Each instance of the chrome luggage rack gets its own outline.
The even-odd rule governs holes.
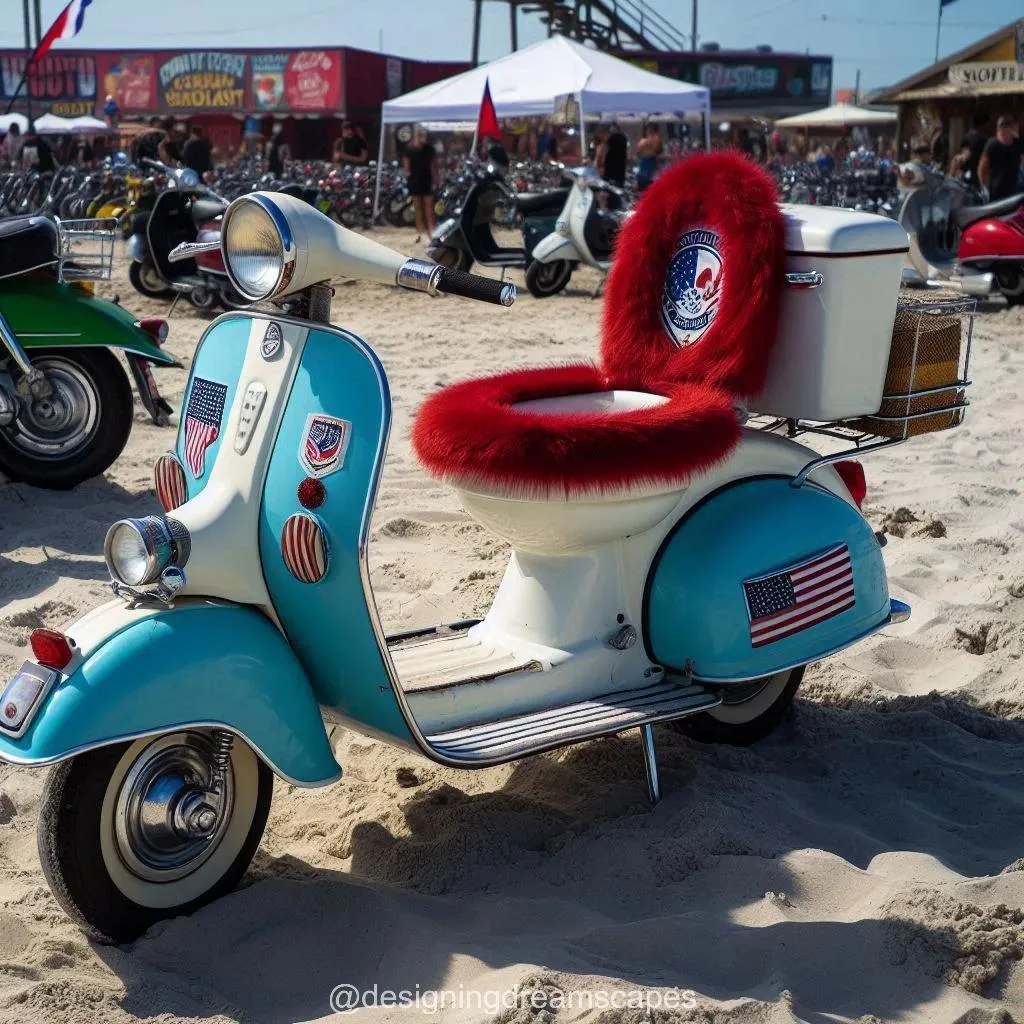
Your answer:
[[[59,241],[59,277],[62,282],[108,280],[112,277],[115,239],[118,222],[116,218],[63,220],[55,218]]]
[[[972,345],[976,299],[960,297],[928,301],[914,301],[901,293],[883,396],[879,410],[871,414],[828,422],[754,415],[747,424],[754,429],[781,434],[790,438],[813,434],[841,442],[841,449],[810,460],[791,481],[793,487],[801,487],[813,472],[825,465],[899,445],[917,435],[959,426],[969,404],[965,391],[972,383],[968,376]],[[954,355],[940,365],[956,368],[952,378],[930,387],[916,387],[919,369],[935,365],[934,351],[922,351],[922,335],[935,328],[935,317],[956,318],[959,325],[959,341]],[[906,386],[898,385],[899,378],[905,378]]]

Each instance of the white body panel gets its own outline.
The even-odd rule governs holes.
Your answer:
[[[903,267],[909,242],[905,231],[890,218],[844,210],[805,206],[783,206],[787,223],[788,272],[818,271],[824,280],[820,287],[807,290],[786,289],[783,299],[780,327],[763,393],[749,401],[751,411],[793,418],[826,421],[874,413],[880,406]]]
[[[541,263],[549,263],[561,260],[580,262],[582,258],[570,239],[556,230],[541,240],[533,250],[531,255],[534,260]]]

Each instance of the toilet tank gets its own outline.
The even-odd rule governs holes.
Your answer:
[[[786,222],[787,273],[820,273],[821,283],[818,287],[787,287],[783,298],[780,325],[763,392],[748,402],[749,411],[797,419],[828,421],[874,413],[880,408],[903,265],[909,246],[907,233],[895,221],[881,216],[840,209],[811,206],[783,205]]]

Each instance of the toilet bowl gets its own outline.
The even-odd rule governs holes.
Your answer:
[[[616,541],[652,528],[673,510],[686,488],[686,483],[638,480],[614,489],[583,489],[567,495],[562,491],[529,494],[513,484],[464,483],[454,479],[450,481],[467,512],[481,525],[509,543],[519,553],[559,555]],[[512,411],[521,416],[609,414],[613,415],[661,406],[668,401],[665,397],[636,391],[614,390],[529,400],[511,405]]]

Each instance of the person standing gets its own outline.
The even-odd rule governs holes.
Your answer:
[[[988,128],[989,117],[986,111],[979,111],[972,116],[972,128],[964,137],[962,142],[960,168],[965,182],[975,187],[979,184],[978,179],[978,168],[984,149],[989,137]]]
[[[998,119],[996,136],[986,142],[978,168],[978,177],[981,185],[988,190],[990,203],[1009,197],[1021,190],[1018,182],[1021,158],[1021,150],[1017,120],[1011,115],[1003,115]]]
[[[17,163],[19,160],[22,146],[24,140],[19,126],[16,122],[12,122],[4,139],[3,146],[3,156],[6,161],[10,163]]]
[[[637,168],[637,190],[641,193],[647,189],[653,181],[657,172],[658,160],[661,155],[663,148],[660,130],[657,124],[648,123],[644,128],[642,137],[637,146],[638,163]]]
[[[173,117],[166,117],[161,124],[165,135],[159,146],[159,152],[160,160],[168,166],[175,167],[180,165],[182,158],[182,143],[174,121]]]
[[[356,133],[353,124],[349,121],[344,121],[341,135],[335,142],[332,155],[332,162],[340,164],[366,165],[369,160],[368,148],[364,139]]]
[[[624,188],[628,158],[628,140],[616,123],[610,127],[605,146],[602,175],[607,182],[620,188]]]
[[[266,147],[266,172],[276,177],[282,176],[284,172],[284,163],[289,157],[289,150],[283,136],[284,126],[279,122],[274,125],[272,136]]]
[[[133,164],[139,165],[143,159],[154,160],[160,160],[160,147],[163,142],[165,134],[160,117],[153,117],[150,121],[150,130],[136,137],[130,148],[130,159]]]
[[[201,125],[193,124],[190,130],[190,138],[185,144],[183,151],[183,162],[185,166],[195,171],[201,178],[212,169],[212,147],[210,141],[205,137]]]
[[[417,127],[413,143],[406,151],[403,162],[409,191],[414,207],[417,231],[419,236],[432,234],[435,226],[434,209],[434,191],[436,152],[424,128]]]

